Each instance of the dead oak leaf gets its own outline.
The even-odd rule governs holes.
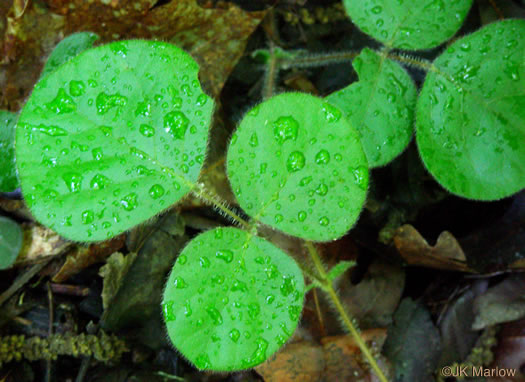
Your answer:
[[[363,357],[359,348],[354,339],[347,335],[340,335],[338,336],[326,337],[321,340],[323,347],[326,367],[324,373],[324,380],[329,381],[370,382],[376,382],[380,379],[373,373]],[[379,354],[382,347],[386,339],[387,329],[370,329],[361,332],[361,336],[371,349],[375,359],[379,366],[388,378],[389,370],[389,365],[385,357]]]
[[[55,45],[67,35],[80,31],[91,31],[101,36],[100,43],[124,39],[159,39],[177,44],[190,53],[201,66],[200,77],[203,88],[213,97],[217,98],[226,80],[244,51],[247,39],[259,24],[267,11],[247,12],[231,3],[220,9],[210,9],[199,6],[196,0],[178,0],[156,7],[151,0],[139,0],[135,2],[112,1],[108,3],[79,0],[48,0],[46,5],[31,1],[23,15],[16,20],[16,27],[6,31],[0,38],[0,47],[8,61],[0,70],[0,107],[8,106],[12,110],[18,109],[38,78],[45,59],[50,53]]]
[[[466,261],[466,257],[460,245],[451,233],[447,231],[443,231],[439,236],[434,246],[430,246],[426,240],[421,235],[413,226],[408,224],[399,227],[394,236],[394,243],[397,249],[406,262],[410,265],[421,266],[440,269],[467,272],[475,272],[468,267]]]
[[[315,382],[320,381],[325,365],[322,347],[312,342],[305,341],[289,344],[266,362],[254,368],[263,378],[267,382],[293,382],[297,381],[308,382]]]
[[[265,382],[309,382],[332,381],[365,382],[375,382],[380,380],[371,371],[362,356],[360,349],[353,339],[347,335],[341,335],[321,338],[321,345],[310,341],[300,341],[288,345],[266,362],[254,368],[263,378]],[[370,329],[360,333],[363,339],[372,350],[379,365],[384,372],[389,372],[388,362],[379,352],[386,338],[386,329]]]

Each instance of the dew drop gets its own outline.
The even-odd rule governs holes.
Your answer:
[[[91,224],[94,220],[94,212],[91,210],[86,210],[81,213],[81,220],[84,225]]]
[[[137,197],[137,193],[130,193],[122,198],[120,201],[121,206],[127,211],[131,211],[138,207]]]
[[[85,92],[85,84],[81,81],[72,80],[69,84],[69,90],[71,94],[71,95],[77,97],[83,95]]]
[[[366,190],[368,181],[368,170],[363,166],[359,166],[359,167],[355,169],[351,169],[351,171],[354,177],[354,181],[358,186],[360,188],[363,190]]]
[[[316,163],[321,165],[328,164],[330,161],[330,155],[328,151],[324,149],[318,152],[315,157],[315,161]]]
[[[70,192],[77,192],[81,190],[81,186],[82,184],[83,178],[81,174],[76,172],[68,172],[61,176]]]
[[[319,224],[322,226],[328,226],[330,221],[329,220],[326,216],[324,216],[319,219]]]
[[[206,353],[202,353],[196,358],[195,363],[196,367],[201,370],[210,368],[211,367],[211,363],[209,357]]]
[[[326,184],[322,183],[320,183],[315,192],[319,195],[321,196],[325,196],[328,192],[328,186]]]
[[[249,145],[252,147],[257,147],[258,145],[258,138],[256,133],[254,132],[251,136],[249,141]]]
[[[286,116],[280,117],[273,123],[273,130],[275,139],[277,140],[279,144],[283,144],[286,140],[291,140],[295,141],[298,135],[299,123],[291,116]]]
[[[64,114],[72,112],[76,110],[76,105],[72,97],[69,96],[63,88],[60,88],[55,98],[50,102],[45,105],[49,110],[53,111],[57,114]]]
[[[196,105],[199,106],[204,106],[206,104],[209,97],[205,94],[201,94],[197,97],[197,101]]]
[[[233,252],[229,250],[225,249],[224,250],[220,250],[216,251],[216,258],[217,258],[226,262],[227,263],[231,263],[231,262],[233,259]]]
[[[217,326],[222,325],[223,323],[223,318],[219,310],[214,307],[208,306],[207,308],[206,306],[206,311],[214,324]]]
[[[165,131],[169,134],[175,139],[181,140],[184,139],[185,134],[189,125],[189,121],[185,114],[179,111],[172,111],[164,116],[164,125]]]
[[[304,222],[305,221],[307,217],[307,213],[304,211],[300,211],[298,214],[298,219],[300,222]]]
[[[313,179],[313,177],[312,176],[308,176],[303,178],[302,178],[299,183],[300,186],[303,187],[309,184]]]
[[[173,309],[174,301],[167,301],[162,304],[162,307],[164,319],[166,322],[170,322],[175,320],[175,316],[173,312]]]
[[[375,14],[380,14],[382,11],[382,7],[380,6],[376,6],[372,8],[371,7],[371,12]]]
[[[43,125],[39,125],[36,129],[33,129],[41,132],[47,135],[55,137],[58,136],[66,136],[68,132],[64,129],[57,126],[46,126],[42,124]]]
[[[139,130],[142,135],[146,137],[151,137],[155,135],[155,130],[152,126],[145,124],[141,124]]]
[[[299,318],[302,310],[300,306],[294,305],[289,305],[288,307],[288,311],[290,319],[293,321],[297,321]]]
[[[239,339],[241,334],[239,330],[235,328],[229,332],[229,336],[231,340],[236,344]]]
[[[111,181],[108,177],[107,177],[102,174],[97,174],[91,179],[90,184],[90,188],[96,190],[103,189],[112,182]]]
[[[340,120],[342,114],[340,110],[334,106],[328,103],[324,103],[323,105],[323,109],[322,109],[325,115],[325,118],[328,123],[336,122]]]
[[[298,151],[293,151],[295,152],[290,153],[289,157],[288,157],[286,165],[289,172],[296,172],[304,168],[306,160],[304,155],[302,152]]]
[[[259,304],[254,302],[255,303],[250,303],[248,306],[248,315],[251,317],[249,318],[255,319],[259,316],[260,312],[260,308]]]
[[[163,187],[159,184],[154,184],[149,190],[149,194],[151,198],[156,199],[160,198],[161,197],[165,194],[165,191]]]
[[[287,276],[283,276],[283,281],[280,287],[280,291],[282,295],[286,297],[295,291],[294,281],[293,278]]]
[[[117,94],[109,95],[105,93],[99,93],[96,100],[97,113],[103,115],[107,113],[111,109],[115,107],[119,107],[120,108],[126,106],[127,102],[127,97]]]
[[[209,268],[210,264],[210,260],[207,257],[203,256],[199,258],[199,263],[202,268]]]
[[[176,289],[183,289],[188,287],[188,285],[182,277],[176,277],[174,281],[174,285]]]

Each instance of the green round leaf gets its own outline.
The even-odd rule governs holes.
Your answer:
[[[304,295],[304,282],[302,274],[294,260],[268,241],[236,228],[219,228],[201,234],[191,241],[178,258],[169,277],[163,297],[163,314],[169,337],[178,350],[200,370],[232,371],[249,368],[263,362],[281,347],[294,332],[301,314]]]
[[[68,36],[58,43],[50,55],[42,71],[41,76],[42,77],[56,70],[61,65],[73,58],[83,51],[92,47],[93,45],[99,38],[97,34],[90,32],[79,32]]]
[[[18,186],[18,182],[16,174],[15,157],[15,151],[14,147],[15,139],[15,132],[17,115],[8,111],[0,110],[0,192],[10,192],[15,190]]]
[[[15,261],[21,249],[23,240],[23,233],[19,225],[10,219],[0,216],[0,269],[5,269],[10,267]]]
[[[346,11],[352,20],[361,30],[390,47],[408,50],[428,49],[439,45],[453,36],[460,28],[472,4],[472,0],[343,0]]]
[[[160,42],[133,40],[113,43],[85,51],[42,79],[36,86],[21,114],[17,130],[16,157],[22,191],[34,217],[67,238],[80,241],[102,240],[118,234],[150,218],[179,200],[192,188],[198,177],[204,157],[213,102],[201,89],[198,80],[198,66],[190,56],[175,46]]]
[[[257,106],[245,116],[231,140],[227,158],[227,172],[234,192],[241,207],[256,220],[295,236],[310,240],[325,241],[335,239],[347,232],[357,219],[366,197],[368,182],[368,165],[356,131],[346,119],[338,108],[314,96],[298,93],[285,93],[272,98]]]
[[[344,111],[347,118],[358,129],[363,147],[370,167],[375,167],[387,164],[404,150],[411,140],[413,129],[413,118],[417,94],[415,86],[411,78],[399,64],[366,48],[353,62],[353,66],[358,74],[360,80],[345,88],[329,95],[326,99]]]
[[[453,193],[470,199],[495,200],[511,195],[525,187],[525,38],[525,20],[507,20],[491,24],[451,45],[435,62],[425,81],[417,106],[417,126],[416,139],[422,159],[426,167],[442,186]]]

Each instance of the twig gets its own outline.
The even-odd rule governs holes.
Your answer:
[[[271,98],[275,92],[275,88],[279,72],[278,59],[275,53],[275,45],[270,41],[269,57],[266,65],[263,85],[262,98],[265,99]]]
[[[12,296],[21,288],[32,278],[41,270],[48,264],[51,259],[50,257],[41,263],[39,263],[34,265],[16,279],[10,287],[0,295],[0,306]]]

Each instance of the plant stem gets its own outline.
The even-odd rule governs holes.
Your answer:
[[[263,99],[267,99],[271,97],[275,92],[275,86],[279,72],[278,60],[275,53],[274,44],[270,42],[269,56],[265,71],[264,81],[263,85],[262,96]]]
[[[204,185],[199,184],[191,190],[196,196],[212,205],[222,212],[226,216],[246,230],[251,232],[253,225],[241,217],[232,210],[226,203],[226,202],[221,200],[218,195],[211,193],[205,189]]]
[[[306,240],[306,246],[309,252],[311,258],[324,283],[324,287],[323,290],[325,290],[335,306],[337,311],[341,317],[346,327],[347,328],[371,367],[381,382],[388,382],[387,378],[379,367],[374,357],[365,342],[361,337],[358,331],[343,306],[337,294],[334,289],[331,281],[327,277],[327,273],[316,249],[312,242]]]
[[[427,71],[431,71],[433,66],[432,63],[426,60],[408,55],[397,54],[395,53],[385,52],[386,57],[391,59],[410,66],[416,67],[422,70]]]
[[[281,69],[298,68],[315,67],[339,63],[352,60],[359,55],[359,52],[351,51],[345,51],[341,52],[335,52],[316,54],[306,54],[303,56],[298,55],[288,59],[283,59],[279,60],[279,68]]]

